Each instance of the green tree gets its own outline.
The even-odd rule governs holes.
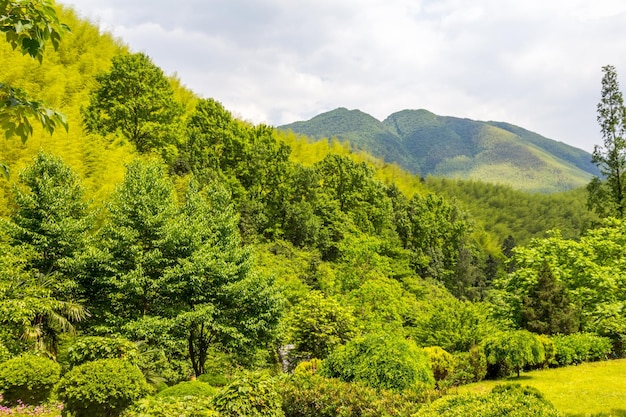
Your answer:
[[[67,25],[60,23],[52,3],[47,0],[15,1],[17,0],[0,0],[0,32],[5,34],[7,42],[15,49],[19,49],[23,55],[28,55],[42,62],[47,40],[51,42],[55,50],[58,49],[62,35],[70,30]],[[17,134],[23,142],[34,132],[29,118],[36,118],[51,135],[60,124],[67,130],[68,126],[64,115],[50,108],[45,103],[31,99],[26,92],[19,88],[0,82],[0,128],[5,131],[6,139]],[[0,162],[0,168],[8,176],[8,168]]]
[[[176,124],[183,111],[182,106],[175,101],[171,85],[161,69],[155,65],[149,57],[142,53],[118,55],[113,58],[110,71],[96,76],[98,86],[91,96],[89,105],[83,112],[83,117],[87,131],[103,134],[119,133],[135,145],[138,151],[147,152],[154,150],[161,150],[175,143]]]
[[[288,328],[288,341],[293,343],[299,357],[324,359],[333,349],[351,339],[356,333],[356,325],[354,317],[350,309],[342,306],[335,300],[318,291],[311,291],[305,298],[292,309],[286,318],[286,324]]]
[[[588,186],[589,196],[589,206],[595,209],[602,215],[613,215],[623,219],[626,205],[626,110],[617,78],[615,67],[608,65],[602,68],[604,75],[602,81],[601,100],[597,107],[597,120],[600,125],[604,144],[594,146],[592,157],[592,162],[598,166],[606,179],[606,184],[602,183],[596,176]]]
[[[569,334],[578,331],[578,324],[577,311],[571,302],[564,286],[559,282],[557,282],[555,277],[548,262],[544,260],[538,273],[538,280],[536,285],[530,289],[527,295],[523,298],[521,312],[521,326],[533,332],[541,334]]]

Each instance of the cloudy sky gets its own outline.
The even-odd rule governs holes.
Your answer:
[[[168,74],[176,73],[185,85],[203,97],[216,98],[237,116],[252,122],[279,125],[312,117],[338,107],[361,110],[381,120],[398,110],[423,108],[440,115],[511,122],[543,135],[591,151],[594,143],[601,143],[595,112],[601,85],[602,65],[615,65],[622,85],[626,88],[626,0],[127,0],[60,0],[127,43],[133,50],[147,53]]]

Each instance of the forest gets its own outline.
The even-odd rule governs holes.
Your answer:
[[[0,158],[5,175],[0,182],[0,415],[23,416],[411,416],[563,416],[539,390],[517,383],[525,372],[626,357],[626,285],[623,147],[626,113],[612,66],[604,67],[603,100],[597,107],[605,145],[598,145],[592,157],[603,173],[585,188],[555,194],[533,194],[483,182],[419,177],[336,140],[315,141],[305,136],[237,119],[218,100],[196,96],[175,77],[166,75],[145,53],[138,53],[68,9],[47,0],[0,0],[0,27],[7,37],[0,45],[0,125],[5,133]],[[458,394],[459,387],[486,379],[501,382],[486,394]]]

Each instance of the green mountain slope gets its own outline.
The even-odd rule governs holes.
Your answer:
[[[461,179],[469,179],[509,185],[520,190],[539,192],[552,192],[568,190],[585,185],[593,175],[599,175],[597,168],[590,161],[590,154],[584,151],[507,123],[497,122],[486,122],[436,115],[426,110],[404,110],[391,115],[381,122],[362,112],[340,108],[317,116],[308,121],[297,122],[279,127],[318,139],[334,137],[342,141],[349,141],[354,148],[364,150],[424,177],[430,175]]]

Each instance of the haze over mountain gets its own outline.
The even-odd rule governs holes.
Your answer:
[[[586,185],[592,177],[600,175],[596,166],[591,163],[591,155],[585,151],[505,122],[481,121],[445,116],[439,116],[426,110],[404,110],[391,114],[382,122],[362,111],[339,108],[307,120],[281,126],[278,129],[289,130],[319,140],[325,138],[335,138],[341,141],[349,141],[353,148],[365,151],[424,177],[429,175],[453,178],[470,179],[509,185],[521,190],[540,192],[553,192],[571,189]]]

